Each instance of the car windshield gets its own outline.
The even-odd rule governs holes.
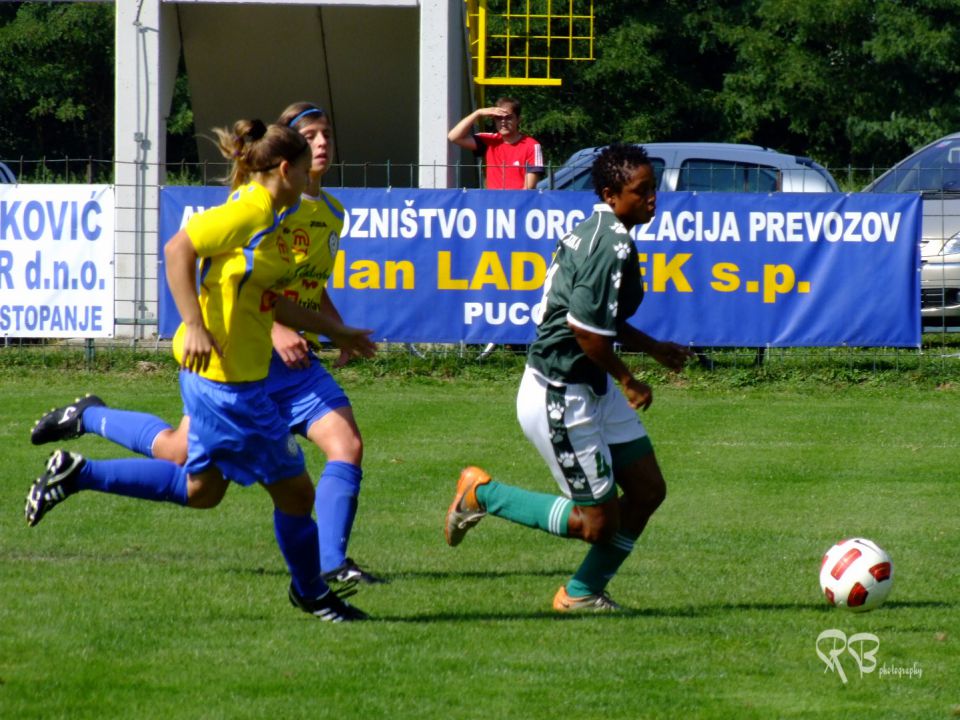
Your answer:
[[[960,192],[960,138],[950,138],[943,140],[905,160],[879,179],[873,188],[874,192],[926,192],[937,191]]]

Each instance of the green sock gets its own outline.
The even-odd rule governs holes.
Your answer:
[[[578,597],[602,592],[631,552],[638,536],[632,537],[621,530],[609,542],[592,545],[581,565],[566,586],[567,592],[571,597]]]
[[[555,535],[566,536],[568,529],[568,520],[573,506],[571,500],[558,496],[533,492],[510,486],[492,480],[478,487],[476,493],[478,501],[488,513],[526,526],[543,530]]]

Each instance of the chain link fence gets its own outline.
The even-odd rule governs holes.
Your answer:
[[[118,192],[116,212],[137,215],[137,220],[117,229],[115,257],[116,289],[114,338],[94,340],[59,340],[5,337],[0,342],[0,367],[20,361],[102,367],[152,361],[150,357],[169,357],[169,343],[157,334],[157,265],[159,242],[155,223],[143,221],[144,215],[159,213],[157,188],[131,187],[126,195]],[[729,369],[736,371],[763,368],[765,372],[832,368],[836,372],[862,373],[907,372],[950,378],[960,366],[960,334],[950,318],[927,318],[921,349],[883,348],[697,348],[696,366],[706,371]],[[522,359],[526,347],[515,345],[492,347],[465,345],[384,343],[380,353],[396,366],[410,368],[481,366],[511,366]],[[114,160],[90,158],[2,158],[21,184],[113,184]],[[369,184],[370,178],[386,178],[388,187],[416,188],[419,175],[418,164],[337,163],[325,177],[325,187],[381,187]],[[228,163],[195,163],[180,162],[163,166],[168,185],[217,185],[227,173]],[[830,169],[844,191],[856,191],[881,174],[886,168],[847,168]],[[483,179],[480,164],[458,164],[453,171],[457,187],[479,187]],[[925,302],[940,301],[958,291],[945,285],[941,288],[924,287]]]

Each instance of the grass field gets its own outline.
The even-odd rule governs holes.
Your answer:
[[[875,387],[805,383],[747,388],[660,386],[645,418],[668,481],[668,498],[609,590],[629,611],[617,616],[565,618],[553,615],[549,600],[579,562],[586,547],[488,517],[454,550],[443,544],[442,519],[461,465],[479,463],[499,479],[552,493],[554,486],[514,421],[515,374],[500,380],[394,379],[350,375],[345,382],[366,439],[365,481],[351,555],[390,578],[392,584],[363,589],[354,602],[375,617],[373,622],[330,627],[290,608],[285,597],[288,580],[273,539],[269,499],[262,490],[234,487],[217,510],[195,511],[90,493],[73,497],[30,530],[23,521],[23,496],[49,451],[29,445],[28,428],[41,411],[94,389],[108,402],[177,418],[181,407],[171,372],[98,374],[21,370],[0,374],[1,512],[0,517],[0,718],[759,718],[950,718],[959,714],[960,516],[956,499],[958,391],[885,383]],[[897,583],[885,607],[856,616],[826,607],[816,579],[821,555],[835,540],[854,535],[870,536],[894,556]],[[817,635],[831,629],[877,635],[875,671],[861,675],[851,654],[842,655],[846,684],[816,656]],[[113,457],[112,446],[88,436],[69,445],[90,457]],[[314,475],[323,462],[315,450],[307,452]]]

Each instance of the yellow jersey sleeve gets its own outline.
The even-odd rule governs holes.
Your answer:
[[[293,279],[293,257],[280,233],[280,218],[274,213],[270,196],[263,187],[253,183],[234,192],[226,204],[208,210],[190,219],[185,229],[199,256],[199,301],[205,325],[222,350],[222,355],[213,354],[209,367],[201,376],[217,382],[247,382],[266,378],[272,348],[271,333],[276,298]],[[185,327],[181,325],[173,339],[174,356],[181,362]]]

